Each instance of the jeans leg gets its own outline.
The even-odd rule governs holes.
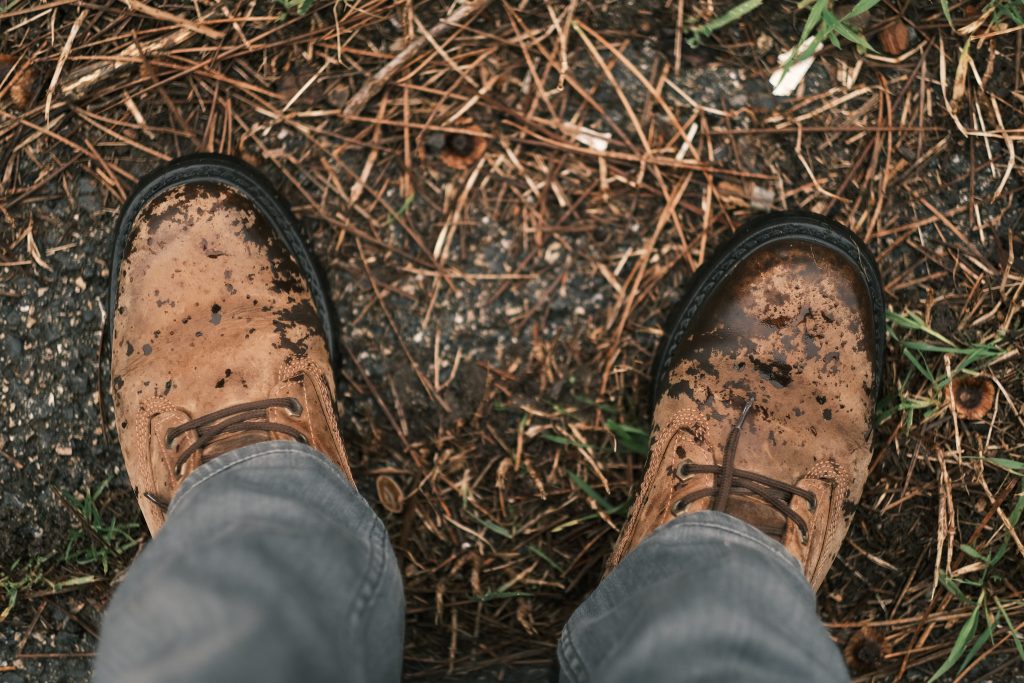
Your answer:
[[[383,524],[338,469],[311,448],[290,442],[272,442],[248,446],[216,458],[191,473],[173,500],[165,526],[141,554],[114,595],[105,614],[93,681],[169,682],[348,681],[399,681],[401,670],[404,618],[403,582]]]
[[[743,681],[790,683],[794,681],[850,681],[843,659],[815,612],[815,597],[794,558],[779,544],[742,521],[723,513],[701,512],[679,517],[656,531],[627,556],[574,613],[562,633],[558,651],[562,681],[626,682],[642,681],[646,683]]]

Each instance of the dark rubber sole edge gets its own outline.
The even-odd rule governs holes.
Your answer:
[[[295,219],[287,204],[259,171],[235,158],[217,154],[202,153],[181,157],[156,170],[140,180],[123,207],[118,219],[110,264],[110,280],[108,298],[108,338],[113,344],[113,325],[116,312],[120,267],[132,226],[138,213],[151,199],[171,188],[190,182],[210,182],[228,186],[244,194],[267,219],[276,236],[282,240],[295,258],[308,284],[321,320],[333,370],[337,371],[338,353],[336,333],[337,325],[327,293],[326,279],[298,231]]]
[[[668,365],[678,345],[686,337],[693,317],[707,299],[743,259],[763,246],[778,241],[794,239],[811,242],[830,248],[845,258],[858,269],[865,283],[871,303],[875,342],[874,369],[875,384],[872,388],[872,398],[877,401],[883,381],[885,354],[885,298],[880,275],[874,258],[864,243],[854,233],[827,217],[803,212],[779,212],[756,218],[746,224],[724,244],[718,247],[711,259],[701,266],[687,283],[681,298],[671,309],[662,339],[654,360],[649,400],[649,409],[651,416],[667,382]]]

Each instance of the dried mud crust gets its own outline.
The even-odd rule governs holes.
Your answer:
[[[141,180],[123,207],[116,226],[110,265],[111,272],[108,299],[109,320],[107,334],[113,336],[113,315],[117,302],[120,267],[138,215],[150,201],[179,186],[194,183],[209,183],[233,188],[249,199],[260,213],[267,219],[274,232],[285,244],[289,252],[298,264],[309,286],[324,329],[328,350],[335,366],[337,362],[337,332],[336,314],[329,302],[322,271],[296,228],[295,221],[288,206],[258,170],[233,157],[214,154],[193,154],[176,160],[156,170]]]
[[[866,286],[872,310],[874,346],[874,383],[871,388],[873,402],[881,392],[885,362],[885,306],[883,288],[875,260],[861,240],[840,225],[824,217],[796,212],[780,212],[752,220],[724,244],[718,247],[712,260],[705,264],[688,280],[684,293],[672,310],[664,327],[665,334],[656,353],[653,367],[649,404],[652,411],[666,386],[670,363],[678,345],[688,335],[690,322],[717,287],[725,282],[736,265],[753,252],[775,241],[800,240],[830,248],[856,266]]]

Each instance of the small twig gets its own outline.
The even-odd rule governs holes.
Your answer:
[[[134,43],[114,55],[109,60],[105,59],[97,64],[87,65],[69,74],[69,82],[61,87],[62,95],[72,99],[80,98],[96,86],[119,72],[129,65],[138,63],[140,55],[157,53],[182,44],[195,34],[189,28],[180,28],[165,36],[142,44]]]
[[[83,531],[84,531],[97,542],[104,546],[108,551],[116,552],[109,542],[104,539],[95,531],[90,523],[78,509],[68,501],[60,491],[56,487],[51,485],[51,490],[53,494],[76,518],[79,522]]]
[[[391,79],[419,53],[428,42],[426,35],[420,35],[409,43],[402,51],[370,77],[356,93],[349,100],[341,114],[345,117],[358,116],[373,97],[377,95]],[[449,16],[439,21],[427,34],[435,40],[442,38],[458,26],[491,4],[492,0],[470,0]]]
[[[190,31],[206,36],[215,40],[220,40],[224,39],[224,33],[208,26],[191,20],[180,17],[170,12],[152,7],[138,0],[123,0],[129,9],[146,15],[152,18],[175,24]]]
[[[69,55],[74,41],[89,10],[85,9],[78,14],[70,30],[68,37],[60,54],[46,94],[44,113],[44,119],[49,125],[52,99],[58,83],[65,63]]]

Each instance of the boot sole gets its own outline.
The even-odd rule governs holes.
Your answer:
[[[227,186],[245,195],[267,219],[276,236],[281,239],[296,260],[307,282],[322,324],[327,347],[333,368],[337,368],[336,322],[327,295],[326,280],[298,231],[295,219],[286,203],[259,171],[235,158],[216,154],[195,154],[177,159],[149,174],[140,181],[125,204],[118,219],[112,254],[108,306],[108,339],[113,340],[113,319],[116,311],[120,266],[136,216],[151,199],[173,187],[190,182],[209,182]]]
[[[652,416],[657,402],[666,389],[670,362],[678,345],[687,337],[692,319],[707,299],[743,259],[761,247],[778,241],[795,240],[809,242],[826,247],[841,255],[857,268],[866,286],[871,304],[875,343],[872,398],[877,401],[882,383],[885,355],[885,340],[884,293],[876,262],[864,243],[851,231],[826,217],[802,212],[781,212],[767,215],[750,221],[717,250],[709,261],[702,265],[688,282],[681,298],[672,308],[665,328],[666,332],[655,356],[649,400],[649,411]]]

